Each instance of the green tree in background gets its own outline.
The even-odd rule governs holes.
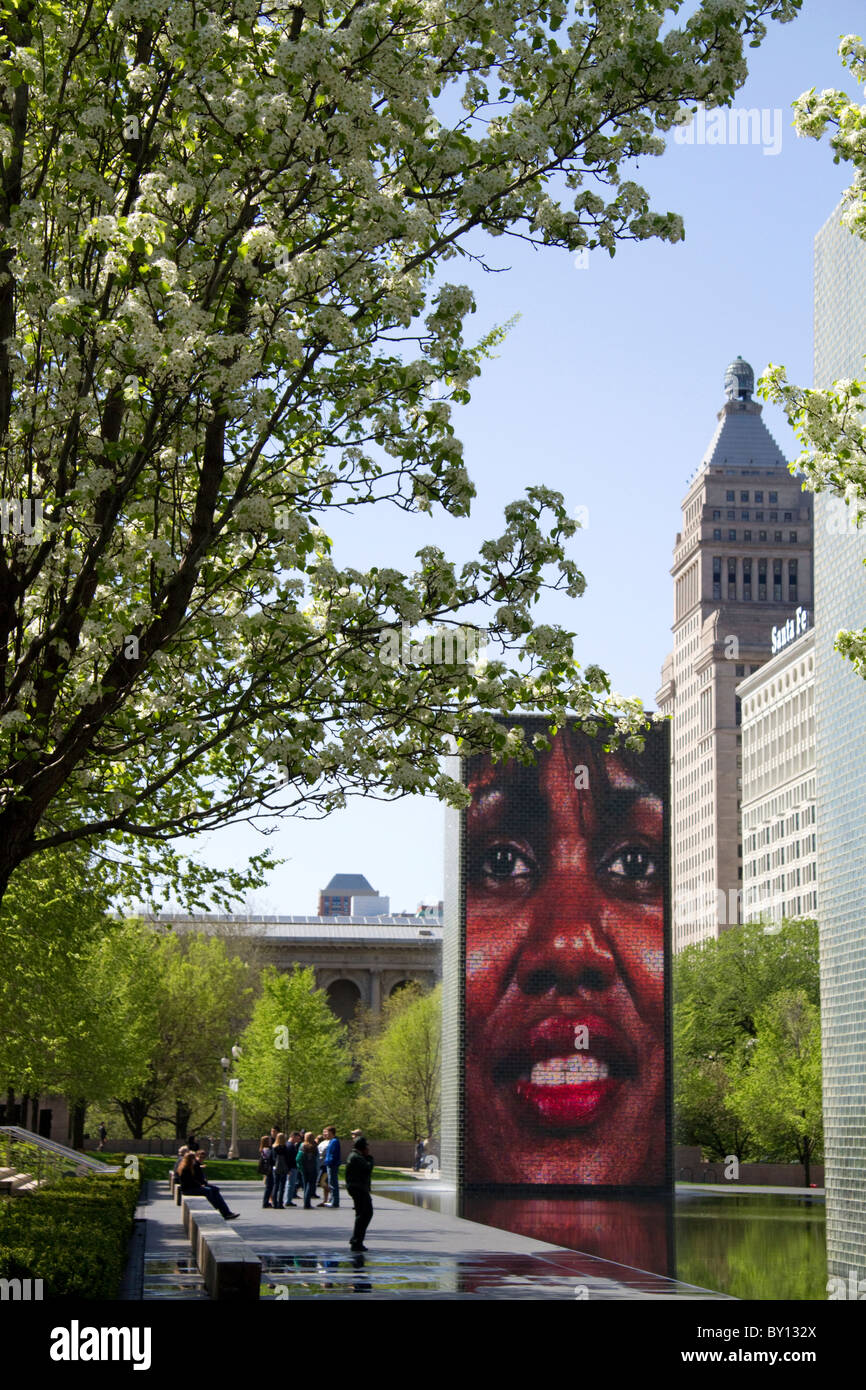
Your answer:
[[[812,1007],[820,1008],[818,928],[814,920],[785,920],[778,929],[767,930],[761,922],[732,927],[717,939],[685,948],[673,960],[674,1022],[674,1100],[677,1143],[699,1145],[714,1159],[734,1154],[742,1160],[756,1156],[756,1139],[745,1111],[731,1109],[728,1102],[736,1078],[750,1065],[762,1009],[781,991],[801,991]],[[786,1149],[789,1160],[799,1156],[793,1142]]]
[[[438,1136],[440,1109],[441,1031],[442,997],[441,985],[426,995],[417,985],[408,985],[385,1002],[380,1020],[359,1039],[355,1051],[361,1070],[361,1111],[365,1125],[378,1137],[386,1139],[414,1139]]]
[[[141,987],[131,1001],[128,982],[136,977],[136,967],[105,969],[106,960],[124,961],[133,948],[127,931],[109,912],[110,888],[97,863],[79,845],[50,853],[16,871],[0,910],[0,1071],[10,1104],[18,1090],[33,1099],[41,1092],[64,1094],[69,1104],[72,1142],[81,1144],[86,1101],[106,1103],[117,1087],[133,1087],[143,1080],[153,1032],[153,983],[148,988],[140,970],[147,962],[140,950],[136,957]]]
[[[255,1003],[249,1023],[241,1037],[241,1056],[233,1071],[240,1083],[236,1099],[241,1118],[264,1133],[274,1122],[285,1131],[302,1123],[316,1130],[329,1122],[344,1130],[349,1120],[354,1091],[350,1083],[352,1066],[346,1042],[345,1029],[331,1011],[324,991],[316,988],[314,970],[297,966],[288,974],[267,966],[262,975],[262,991]]]
[[[197,934],[177,934],[134,921],[126,926],[131,947],[123,958],[112,955],[120,940],[106,947],[105,971],[123,976],[133,1012],[141,1005],[154,1021],[146,1052],[147,1066],[145,1083],[133,1091],[118,1088],[112,1093],[134,1139],[150,1131],[171,1124],[177,1141],[184,1141],[190,1131],[203,1128],[214,1118],[221,1099],[223,1079],[220,1060],[248,1021],[252,1007],[255,977],[248,964],[230,954],[230,944],[223,938]]]
[[[697,1058],[681,1054],[676,1057],[675,1077],[676,1142],[698,1145],[713,1159],[722,1159],[732,1154],[744,1161],[748,1143],[748,1130],[725,1104],[731,1088],[731,1058],[717,1055]]]
[[[803,1165],[805,1186],[810,1185],[810,1164],[822,1155],[823,1137],[820,1014],[803,990],[780,990],[756,1013],[756,1036],[738,1060],[726,1104],[750,1131],[755,1146],[763,1150],[766,1157],[787,1161],[793,1151]]]

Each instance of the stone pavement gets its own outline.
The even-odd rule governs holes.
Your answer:
[[[280,1211],[261,1208],[262,1184],[233,1180],[218,1184],[230,1207],[242,1215],[232,1226],[263,1260],[262,1298],[465,1299],[714,1299],[725,1296],[542,1241],[387,1198],[373,1189],[374,1216],[366,1237],[368,1254],[354,1254],[348,1246],[353,1220],[352,1206],[344,1191],[339,1209],[297,1207]],[[183,1231],[180,1210],[169,1197],[168,1183],[152,1181],[138,1215],[146,1218],[144,1299],[207,1298]],[[443,1185],[430,1182],[423,1185],[431,1190]]]

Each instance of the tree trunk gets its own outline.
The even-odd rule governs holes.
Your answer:
[[[141,1098],[134,1098],[130,1100],[120,1100],[115,1097],[115,1103],[119,1106],[125,1122],[132,1138],[137,1139],[143,1139],[143,1126],[148,1114],[148,1102]]]
[[[192,1110],[184,1101],[176,1101],[175,1118],[175,1138],[180,1146],[185,1143],[190,1132],[189,1126]]]
[[[811,1172],[810,1166],[811,1150],[811,1141],[807,1137],[804,1142],[803,1159],[805,1186],[809,1188]]]
[[[31,1120],[29,1128],[34,1132],[38,1133],[39,1095],[33,1095],[31,1102]]]
[[[69,1142],[71,1147],[79,1150],[83,1149],[84,1137],[84,1127],[86,1112],[86,1103],[83,1099],[69,1100]]]

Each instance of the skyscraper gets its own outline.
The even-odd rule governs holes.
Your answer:
[[[866,871],[866,683],[833,647],[838,630],[866,625],[866,533],[857,530],[844,503],[825,494],[815,495],[815,623],[818,880],[821,975],[828,1258],[830,1274],[847,1278],[851,1268],[866,1276]],[[866,346],[866,245],[841,225],[838,207],[815,237],[814,381],[819,389],[845,377],[863,377]]]
[[[740,765],[740,711],[735,689],[738,680],[756,670],[768,658],[767,633],[771,623],[785,621],[793,609],[812,606],[812,507],[763,421],[761,404],[753,400],[754,372],[739,356],[725,371],[725,400],[712,439],[682,502],[682,527],[674,546],[674,650],[665,660],[657,700],[660,711],[673,716],[672,757],[672,830],[674,950],[712,936],[741,919],[742,853],[739,829]]]

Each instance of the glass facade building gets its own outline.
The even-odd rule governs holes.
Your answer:
[[[838,630],[866,625],[866,531],[858,531],[845,503],[826,494],[815,495],[814,558],[815,588],[815,695],[818,851],[818,893],[820,930],[828,1257],[830,1274],[846,1277],[851,1269],[866,1277],[866,871],[866,683],[833,647]],[[815,245],[814,378],[816,388],[827,388],[835,380],[866,375],[866,244],[841,225],[838,207],[817,235]]]

